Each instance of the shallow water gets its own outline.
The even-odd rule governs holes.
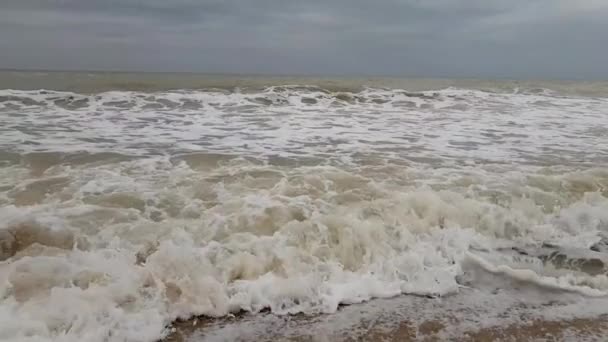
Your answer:
[[[405,294],[440,297],[461,293],[464,286],[491,295],[498,287],[535,299],[538,293],[551,292],[551,302],[568,302],[569,318],[607,314],[603,303],[607,294],[608,174],[608,98],[590,94],[560,92],[554,89],[486,90],[451,87],[424,91],[395,88],[342,89],[274,84],[257,89],[232,89],[133,91],[1,90],[0,95],[0,318],[0,339],[80,341],[152,341],[167,335],[174,319],[198,316],[222,317],[242,311],[256,313],[269,309],[272,315],[333,313],[342,305]],[[522,291],[522,284],[540,290]]]

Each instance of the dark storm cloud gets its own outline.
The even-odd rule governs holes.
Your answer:
[[[608,1],[602,0],[376,0],[247,0],[5,0],[0,3],[0,68],[91,69],[268,73],[363,74],[464,77],[584,78],[608,78],[604,57],[608,52]]]

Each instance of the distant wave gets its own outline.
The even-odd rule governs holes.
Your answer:
[[[0,106],[16,106],[15,109],[39,106],[50,107],[57,107],[67,110],[73,110],[99,108],[103,106],[110,108],[120,108],[132,110],[157,109],[182,109],[187,110],[200,109],[209,104],[226,105],[231,103],[274,106],[287,105],[316,105],[333,106],[356,105],[385,105],[395,107],[410,107],[433,106],[439,108],[459,102],[463,102],[486,99],[491,94],[498,96],[497,100],[503,100],[510,94],[552,96],[556,93],[548,89],[532,89],[525,91],[517,88],[512,92],[502,92],[448,87],[444,89],[424,91],[410,91],[401,89],[379,88],[365,88],[359,91],[334,91],[316,86],[306,85],[282,85],[266,87],[260,90],[249,90],[238,88],[229,90],[213,88],[205,89],[182,89],[164,92],[111,91],[92,94],[47,90],[18,90],[10,89],[0,90]]]

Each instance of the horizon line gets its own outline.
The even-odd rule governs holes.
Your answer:
[[[607,82],[608,79],[563,78],[524,78],[502,77],[475,77],[453,76],[449,77],[443,76],[396,75],[372,74],[329,74],[297,73],[293,74],[279,73],[231,72],[178,71],[156,71],[109,69],[60,69],[24,68],[6,68],[0,67],[0,72],[20,72],[43,73],[68,73],[120,74],[155,74],[198,75],[223,77],[288,78],[319,78],[352,79],[407,79],[430,80],[459,80],[482,81],[500,81],[523,82],[541,82],[545,81],[562,82]]]

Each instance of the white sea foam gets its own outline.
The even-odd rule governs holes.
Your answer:
[[[439,161],[476,160],[546,164],[560,160],[564,163],[604,163],[608,160],[606,136],[608,99],[563,97],[540,94],[498,94],[474,90],[450,89],[432,92],[410,93],[398,90],[369,89],[358,93],[331,93],[316,87],[271,87],[261,93],[248,93],[217,91],[179,91],[158,93],[112,92],[90,95],[49,91],[0,91],[1,132],[0,147],[26,151],[39,150],[105,151],[109,149],[132,154],[157,153],[159,149],[166,151],[200,151],[239,154],[295,156],[310,155],[329,158],[356,153],[380,153],[401,158],[434,158]]]
[[[601,132],[608,100],[549,94],[495,94],[459,89],[414,94],[396,90],[369,89],[359,93],[332,93],[315,87],[272,87],[261,93],[206,91],[180,91],[161,93],[112,92],[92,95],[31,91],[2,91],[0,145],[5,150],[0,166],[0,305],[0,339],[31,341],[152,341],[163,336],[172,320],[198,315],[223,316],[242,310],[256,312],[269,308],[274,314],[335,312],[339,305],[402,294],[437,296],[458,292],[461,286],[507,286],[509,281],[552,290],[565,297],[604,297],[608,290],[606,275],[546,261],[542,256],[500,252],[512,248],[536,248],[545,243],[580,252],[580,258],[608,232],[606,138]],[[509,280],[495,283],[496,276]]]

